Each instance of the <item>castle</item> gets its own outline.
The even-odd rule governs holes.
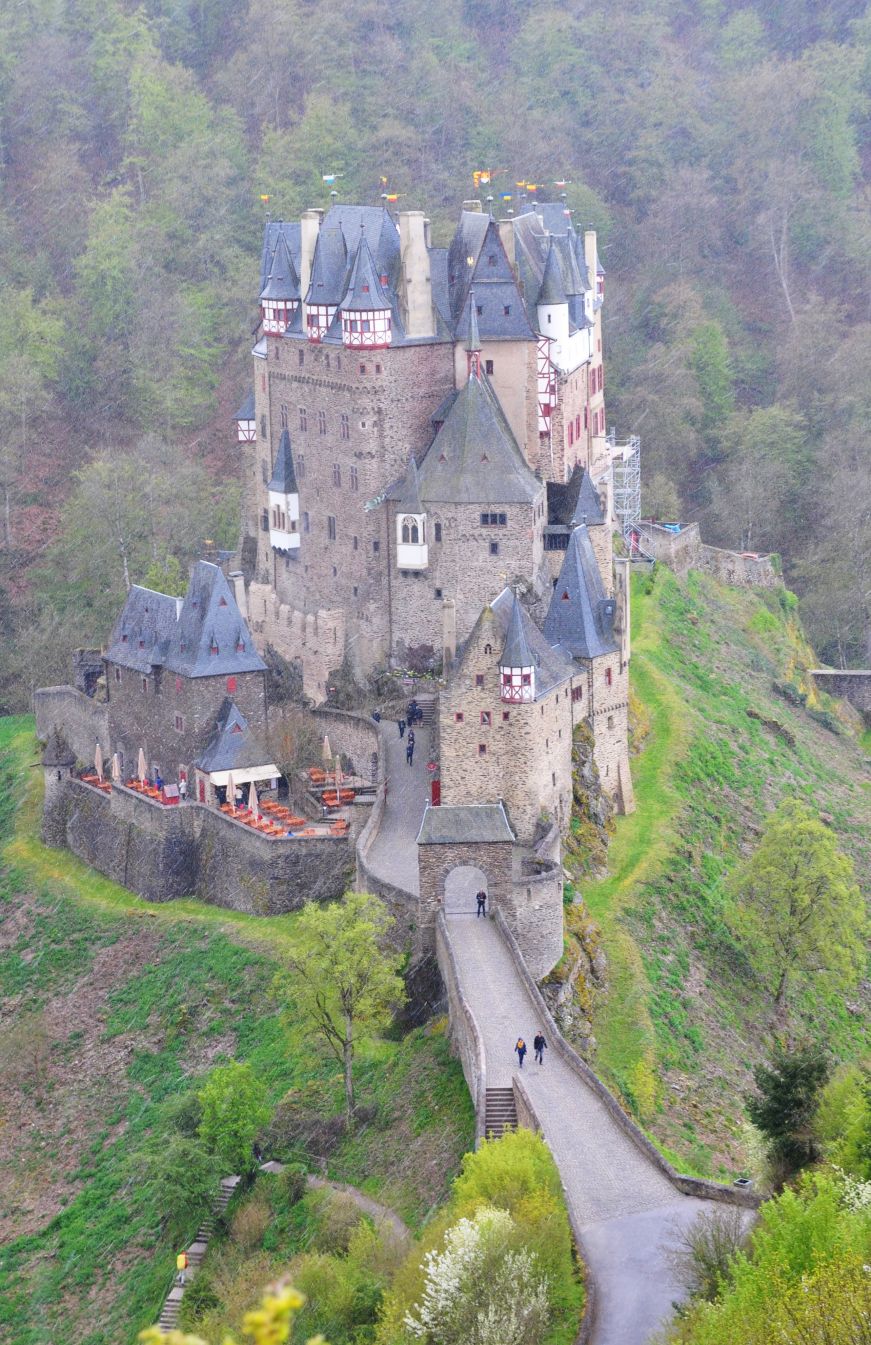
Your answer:
[[[531,770],[537,802],[517,802],[511,817],[549,811],[567,825],[571,779],[570,744],[573,723],[585,718],[594,729],[596,759],[605,788],[622,810],[633,807],[627,745],[628,586],[625,566],[613,562],[614,498],[611,450],[605,428],[602,322],[604,279],[593,230],[578,235],[563,202],[543,204],[497,222],[475,202],[465,204],[450,247],[434,248],[423,212],[340,205],[304,213],[299,223],[269,222],[265,232],[253,391],[236,413],[245,484],[241,556],[254,638],[300,664],[304,689],[316,703],[325,699],[332,674],[344,664],[360,679],[381,666],[442,667],[450,682],[439,713],[443,801],[491,794],[499,780]],[[486,611],[497,625],[482,645],[469,714],[456,707]],[[524,647],[510,641],[510,657],[531,655],[528,668],[505,663],[501,622],[526,631]],[[499,708],[476,705],[495,678]]]
[[[267,644],[296,666],[309,701],[322,706],[339,669],[362,684],[383,667],[432,671],[441,677],[432,750],[432,803],[420,829],[420,929],[431,927],[447,856],[481,844],[498,853],[506,916],[522,944],[524,928],[544,930],[530,957],[539,973],[557,961],[562,947],[561,843],[571,816],[573,751],[579,725],[586,725],[602,789],[620,812],[634,808],[628,755],[629,561],[615,558],[615,450],[605,431],[602,320],[604,281],[593,230],[578,235],[562,202],[538,205],[498,222],[476,202],[465,205],[449,248],[434,248],[423,212],[343,205],[305,212],[299,223],[269,222],[264,233],[253,388],[236,415],[244,493],[239,568],[228,576],[200,561],[184,600],[133,588],[103,654],[107,703],[102,721],[70,687],[43,692],[43,737],[54,728],[45,765],[54,843],[78,844],[84,795],[68,790],[69,745],[94,735],[117,766],[113,798],[87,807],[160,836],[159,856],[170,853],[172,834],[184,835],[190,861],[171,892],[203,889],[199,868],[225,834],[210,815],[194,820],[191,803],[214,813],[229,779],[268,783],[278,772],[269,758],[264,654]],[[183,782],[184,821],[168,822],[121,784],[139,752],[149,776]],[[277,868],[270,849],[258,909],[284,909],[296,903],[268,886],[293,874],[292,855]],[[369,756],[370,742],[355,729],[358,756]],[[162,883],[157,863],[148,895]]]

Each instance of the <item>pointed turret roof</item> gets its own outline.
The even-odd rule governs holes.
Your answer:
[[[231,698],[225,698],[218,713],[214,730],[204,750],[196,764],[203,772],[231,771],[271,764],[271,757]]]
[[[517,668],[532,667],[535,662],[524,628],[523,611],[515,591],[513,595],[513,604],[500,660],[500,667]]]
[[[613,635],[615,601],[606,597],[587,528],[580,525],[573,531],[543,627],[544,635],[551,644],[563,646],[576,658],[591,658],[615,652],[618,647]]]
[[[124,605],[110,636],[106,653],[107,661],[148,674],[154,667],[163,665],[177,623],[179,603],[177,598],[134,584],[127,595]]]
[[[547,482],[548,524],[572,528],[582,525],[597,526],[605,524],[605,515],[599,495],[587,470],[577,465],[566,483]]]
[[[260,295],[261,300],[283,301],[300,299],[300,282],[285,234],[281,232],[277,237],[268,280]]]
[[[457,395],[419,469],[421,498],[425,502],[497,504],[518,502],[530,503],[539,497],[542,486],[527,464],[496,398],[485,379],[473,374]]]
[[[281,433],[272,477],[268,485],[268,490],[285,495],[298,494],[298,489],[288,428],[284,428]]]
[[[235,422],[246,421],[250,421],[255,419],[255,400],[254,391],[252,387],[249,391],[232,418]]]
[[[540,290],[537,301],[538,305],[550,305],[567,304],[568,301],[563,281],[562,272],[557,250],[552,240],[549,248]]]
[[[359,311],[386,310],[391,308],[391,302],[381,285],[380,278],[365,236],[362,232],[351,268],[347,289],[340,306],[343,311]]]
[[[47,767],[69,767],[75,765],[76,757],[62,733],[58,728],[54,727],[51,731],[42,754],[42,764]]]
[[[170,671],[191,677],[221,675],[265,670],[265,665],[256,652],[249,629],[238,607],[233,592],[219,567],[209,562],[201,561],[194,566],[187,592],[164,659],[164,666]]]
[[[347,263],[347,249],[344,235],[340,228],[331,228],[324,224],[319,230],[312,262],[311,279],[308,293],[305,297],[305,302],[310,305],[339,305],[346,287]]]
[[[414,514],[424,514],[425,510],[421,501],[419,472],[416,461],[412,454],[409,459],[408,469],[396,495],[399,511]]]

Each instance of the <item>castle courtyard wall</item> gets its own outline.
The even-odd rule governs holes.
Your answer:
[[[72,686],[40,688],[34,692],[34,707],[37,737],[45,743],[55,729],[65,739],[79,761],[89,765],[94,762],[96,743],[100,743],[105,760],[110,755],[110,741],[108,705],[104,702],[94,700]]]

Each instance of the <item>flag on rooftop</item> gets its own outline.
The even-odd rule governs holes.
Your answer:
[[[379,180],[382,187],[386,187],[388,184],[388,177],[382,175]]]
[[[268,194],[260,194],[260,199],[263,204],[268,204],[270,197]]]
[[[510,193],[502,193],[500,197],[501,201],[508,202],[513,200],[513,195]]]
[[[331,184],[335,182],[336,178],[336,174],[326,174],[322,175],[322,179],[325,184]]]
[[[385,194],[385,198],[388,202],[393,203],[397,202],[399,198],[399,193],[391,193],[389,194]]]

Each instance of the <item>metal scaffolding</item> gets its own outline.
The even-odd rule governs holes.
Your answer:
[[[612,430],[609,439],[613,478],[614,509],[623,536],[629,543],[633,532],[637,534],[640,521],[640,436],[632,435],[625,443],[617,444]]]

